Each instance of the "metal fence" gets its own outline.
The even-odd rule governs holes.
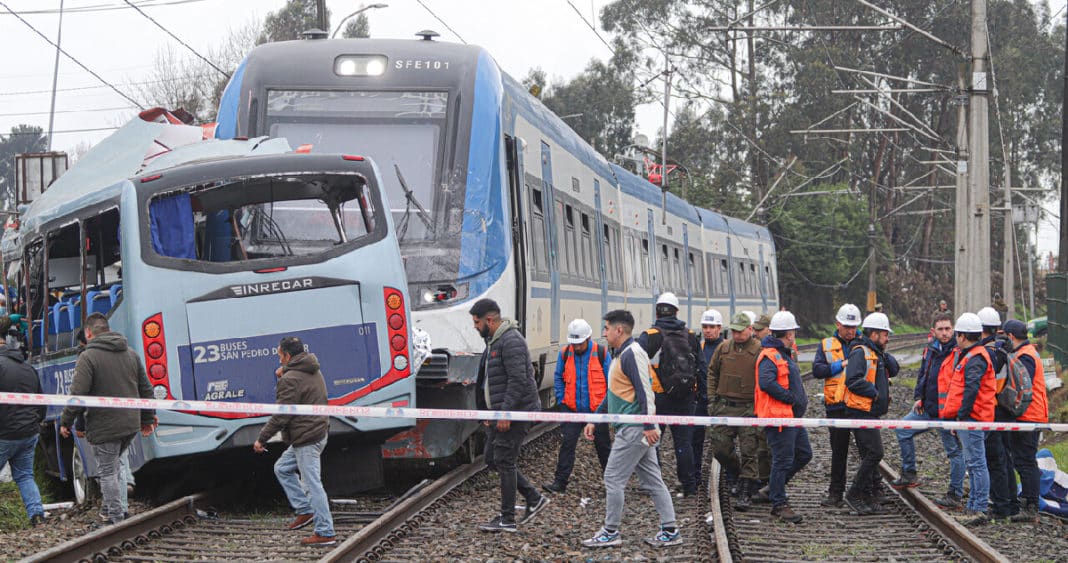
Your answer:
[[[1047,345],[1052,352],[1057,363],[1063,366],[1068,364],[1068,311],[1068,274],[1061,272],[1048,274],[1047,279],[1048,332]]]

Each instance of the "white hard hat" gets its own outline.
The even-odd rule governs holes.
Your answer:
[[[671,292],[666,292],[662,294],[657,298],[656,305],[669,305],[675,307],[677,310],[679,307],[679,301],[675,294]]]
[[[868,315],[864,320],[862,325],[862,329],[884,330],[891,333],[893,332],[890,328],[888,317],[884,314],[879,312],[875,312]]]
[[[568,332],[567,339],[570,344],[579,344],[584,342],[592,336],[592,329],[588,322],[582,319],[574,319],[568,326]]]
[[[795,330],[800,329],[793,314],[788,311],[779,311],[774,314],[771,319],[771,322],[768,328],[773,331],[784,331]]]
[[[982,322],[979,316],[973,313],[963,313],[957,320],[954,329],[956,332],[971,333],[982,333]]]
[[[709,309],[703,313],[701,320],[701,325],[715,325],[722,326],[723,323],[721,314],[715,309]]]
[[[758,317],[757,316],[753,311],[748,310],[744,310],[740,312],[744,314],[750,319],[750,324],[755,323]]]
[[[993,308],[988,306],[983,308],[978,311],[977,315],[983,326],[994,326],[1001,327],[1001,321],[999,313]]]
[[[855,327],[861,323],[861,313],[858,307],[848,303],[841,306],[838,311],[835,320],[844,326]]]

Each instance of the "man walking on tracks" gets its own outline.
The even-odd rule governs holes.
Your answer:
[[[480,299],[469,310],[475,328],[487,342],[477,382],[476,401],[479,410],[520,411],[539,411],[541,406],[528,348],[515,320],[501,318],[500,306],[491,299]],[[484,422],[487,436],[485,458],[486,465],[499,471],[501,493],[501,509],[499,515],[479,526],[480,530],[490,532],[517,532],[515,505],[517,490],[526,499],[526,512],[520,523],[528,522],[549,503],[548,497],[541,495],[528,481],[516,466],[522,444],[531,426],[530,422],[501,420]]]
[[[87,342],[85,351],[78,357],[70,390],[71,395],[82,395],[150,399],[154,397],[141,360],[129,346],[124,336],[111,330],[104,314],[94,313],[85,318],[84,329]],[[120,488],[125,489],[125,481],[119,470],[120,460],[140,428],[143,437],[150,435],[156,426],[155,410],[92,408],[86,413],[86,436],[98,464],[100,487],[109,523],[117,523],[125,519],[120,498]],[[87,408],[68,405],[61,414],[60,431],[64,438],[70,437],[70,429],[75,420]]]
[[[660,519],[661,530],[645,542],[657,546],[668,546],[681,544],[683,540],[678,529],[671,495],[663,481],[655,447],[662,435],[656,424],[640,424],[620,423],[615,425],[616,433],[604,478],[606,493],[606,515],[604,525],[593,537],[582,541],[585,547],[607,547],[621,544],[620,528],[624,499],[624,490],[631,475],[637,472],[641,487],[651,495]],[[611,363],[608,379],[608,395],[597,412],[604,414],[654,415],[657,411],[652,393],[649,360],[643,349],[631,337],[635,320],[629,311],[615,309],[604,316],[604,334],[609,345],[619,353]],[[587,440],[593,438],[594,424],[587,424],[584,431]]]
[[[948,388],[949,381],[940,381],[943,363],[951,362],[957,347],[953,334],[953,320],[947,313],[936,313],[933,318],[932,339],[923,353],[914,393],[915,404],[904,420],[939,420],[940,389]],[[948,491],[944,496],[935,500],[936,504],[946,509],[960,509],[963,496],[963,483],[965,472],[965,465],[960,442],[950,430],[938,429],[944,450],[950,462],[950,477]],[[899,479],[890,484],[897,489],[917,487],[921,484],[917,476],[917,470],[914,437],[928,429],[902,429],[895,430],[901,454],[902,469]],[[946,378],[951,374],[946,372]]]
[[[857,328],[861,323],[861,314],[858,307],[847,303],[840,307],[835,318],[836,329],[833,335],[822,340],[815,354],[812,366],[813,378],[824,380],[823,393],[827,419],[846,418],[845,396],[846,390],[846,368],[850,352],[857,335]],[[829,427],[831,451],[831,470],[828,496],[820,502],[821,506],[836,507],[842,506],[846,483],[847,462],[849,443],[852,433],[850,429]]]
[[[885,350],[891,332],[888,319],[884,313],[871,313],[862,322],[862,335],[857,341],[849,354],[846,370],[844,401],[847,418],[877,419],[888,413],[889,397],[889,378],[897,375],[897,363]],[[859,428],[852,430],[862,457],[851,487],[843,499],[859,515],[879,514],[886,512],[879,501],[869,493],[878,474],[878,466],[884,454],[880,430],[868,428]]]
[[[321,481],[321,455],[328,441],[329,418],[320,416],[288,415],[275,414],[267,421],[253,447],[258,454],[267,451],[263,444],[281,430],[283,440],[288,446],[274,465],[275,474],[296,514],[296,518],[288,525],[288,529],[295,530],[306,526],[314,521],[314,535],[301,540],[302,545],[331,545],[337,542],[327,495]],[[281,364],[277,371],[276,400],[277,404],[328,405],[325,381],[315,354],[306,351],[304,343],[296,336],[281,338],[277,353]]]
[[[702,335],[698,360],[697,394],[694,405],[694,416],[708,416],[710,407],[709,400],[709,392],[706,375],[710,361],[716,350],[723,341],[721,334],[723,322],[722,316],[716,309],[709,309],[704,312],[701,319]],[[706,428],[702,424],[693,428],[692,446],[694,463],[694,478],[699,487],[702,480],[703,457]]]
[[[17,485],[30,523],[35,527],[44,524],[44,513],[40,492],[34,478],[34,455],[40,431],[39,425],[46,415],[47,406],[17,405],[2,404],[0,408],[0,467],[6,464],[10,465],[12,479]],[[37,371],[25,361],[25,356],[18,343],[0,346],[0,392],[35,394],[43,393]],[[0,335],[6,335],[11,325],[11,319],[5,314],[0,316]]]
[[[700,346],[696,333],[687,329],[685,323],[676,317],[678,310],[678,299],[673,293],[667,292],[658,297],[656,308],[657,321],[636,340],[650,358],[653,390],[656,394],[656,410],[663,415],[692,416],[697,388],[697,380],[700,375],[698,356]],[[670,425],[676,457],[676,468],[682,496],[691,497],[697,494],[698,485],[695,478],[692,441],[693,427],[686,425]]]
[[[753,399],[756,383],[754,375],[761,348],[760,342],[753,337],[748,316],[743,313],[737,313],[730,324],[731,339],[718,347],[709,364],[707,372],[712,416],[736,416],[751,417],[755,415]],[[711,447],[716,458],[729,474],[740,479],[735,508],[745,510],[749,508],[752,496],[760,488],[759,479],[768,477],[760,472],[761,429],[754,427],[715,426],[711,430]],[[739,455],[735,455],[735,442],[737,438]]]
[[[754,397],[755,414],[761,418],[803,418],[807,407],[807,397],[796,362],[792,359],[792,347],[798,327],[793,314],[787,311],[779,311],[770,320],[769,327],[771,334],[763,339],[761,352],[757,360],[755,375],[757,382]],[[780,520],[791,523],[800,523],[803,517],[795,512],[788,503],[785,488],[790,479],[812,459],[812,452],[807,432],[804,427],[765,427],[765,432],[772,457],[769,495],[773,506],[771,515]]]
[[[605,367],[610,361],[606,348],[592,340],[592,327],[584,319],[576,319],[568,325],[568,345],[559,353],[554,376],[554,386],[557,402],[570,412],[587,413],[594,412],[604,400],[606,390]],[[579,422],[565,422],[560,424],[562,436],[558,459],[553,481],[542,486],[544,490],[553,493],[564,493],[575,462],[575,451],[578,439],[586,424]],[[611,450],[611,440],[607,424],[596,424],[593,443],[603,472]]]

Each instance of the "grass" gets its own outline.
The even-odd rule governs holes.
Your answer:
[[[29,522],[21,498],[18,488],[14,482],[4,482],[0,484],[0,532],[5,532],[18,529],[23,529],[29,527]]]
[[[893,379],[894,385],[898,385],[907,388],[911,389],[915,389],[917,378],[913,377],[897,377]]]
[[[1058,468],[1068,469],[1068,441],[1062,440],[1056,443],[1040,445],[1040,448],[1044,447],[1049,449],[1057,463]]]

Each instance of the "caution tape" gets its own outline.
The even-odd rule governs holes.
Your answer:
[[[143,409],[263,415],[305,415],[318,416],[489,421],[569,422],[627,424],[667,424],[701,426],[778,427],[874,429],[1025,431],[1042,430],[1068,433],[1068,423],[991,422],[853,419],[801,418],[763,418],[741,417],[597,414],[543,411],[491,411],[371,406],[293,405],[286,404],[173,400],[13,393],[3,391],[0,395],[0,404],[38,406]]]

